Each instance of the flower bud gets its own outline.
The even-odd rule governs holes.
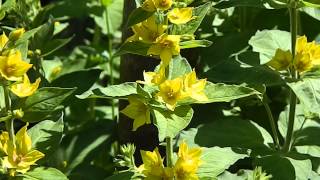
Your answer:
[[[13,114],[15,118],[19,119],[23,118],[24,114],[25,113],[21,110],[23,109],[17,109],[13,111]]]
[[[17,29],[13,31],[9,34],[9,39],[15,41],[17,40],[24,34],[25,30],[24,28],[21,28]]]

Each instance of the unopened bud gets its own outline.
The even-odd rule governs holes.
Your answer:
[[[24,34],[25,30],[24,28],[21,28],[17,29],[13,31],[9,34],[9,39],[15,41],[17,40]]]
[[[13,114],[15,118],[19,119],[23,118],[24,114],[25,113],[21,110],[23,109],[17,109],[13,111]]]

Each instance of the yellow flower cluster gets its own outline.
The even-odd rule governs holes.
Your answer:
[[[162,66],[167,66],[174,55],[180,55],[180,45],[179,47],[180,39],[180,35],[172,35],[168,34],[168,27],[169,25],[167,21],[162,22],[158,22],[155,15],[153,15],[146,20],[133,26],[132,28],[134,35],[128,38],[127,41],[141,41],[152,44],[147,53],[148,55],[152,55],[159,56],[162,62]],[[149,12],[164,11],[170,10],[167,14],[167,18],[171,23],[179,25],[184,24],[188,22],[193,19],[193,8],[188,7],[184,8],[175,8],[171,9],[173,2],[172,0],[146,0],[142,5],[142,9]]]
[[[202,152],[201,148],[193,148],[189,149],[189,148],[185,142],[180,144],[177,160],[173,167],[165,167],[163,164],[163,160],[157,148],[152,152],[148,151],[141,151],[141,153],[143,164],[138,168],[141,173],[145,175],[145,179],[152,180],[173,180],[171,179],[180,180],[198,180],[197,171],[202,162],[200,158]]]
[[[315,66],[320,65],[320,45],[316,44],[313,40],[313,42],[307,42],[307,36],[304,36],[297,38],[296,53],[295,57],[292,62],[292,53],[289,51],[284,51],[278,48],[273,59],[267,64],[276,70],[280,71],[282,70],[286,70],[293,66],[295,70],[301,73],[308,71],[314,67]]]
[[[21,37],[24,33],[24,29],[22,28],[11,32],[8,38],[4,32],[0,37],[0,46],[1,50],[0,59],[0,79],[10,82],[10,90],[16,95],[20,97],[26,97],[32,95],[37,89],[40,83],[41,79],[39,77],[34,83],[30,83],[29,77],[27,76],[27,72],[33,65],[22,60],[21,52],[16,49],[9,49],[7,46],[10,41],[15,41]]]
[[[159,91],[156,95],[157,99],[161,102],[164,102],[169,110],[174,111],[175,108],[178,102],[187,98],[191,98],[197,101],[205,101],[208,99],[204,91],[206,84],[206,79],[202,79],[198,80],[196,76],[196,72],[193,70],[192,72],[185,75],[186,76],[175,78],[177,79],[170,80],[166,80],[160,83],[159,86]]]
[[[28,124],[27,124],[18,131],[14,138],[10,139],[9,137],[9,133],[5,131],[1,133],[0,138],[0,149],[2,152],[3,156],[1,156],[1,164],[2,168],[6,170],[9,174],[10,176],[14,176],[18,173],[25,173],[29,170],[31,165],[35,165],[36,161],[44,157],[44,154],[37,150],[32,149],[32,142],[30,137],[27,133],[27,128]]]
[[[198,80],[196,76],[196,72],[193,71],[181,77],[171,80],[166,80],[165,75],[165,71],[160,67],[158,73],[152,72],[144,72],[145,81],[137,81],[144,84],[155,85],[159,86],[159,92],[155,96],[158,101],[165,103],[167,108],[173,112],[178,102],[185,99],[190,98],[200,102],[207,101],[208,99],[204,91],[206,84],[206,79],[202,79]],[[135,96],[128,96],[129,105],[121,111],[125,115],[134,120],[133,125],[133,132],[139,127],[145,124],[151,124],[150,115],[150,110],[147,103]]]

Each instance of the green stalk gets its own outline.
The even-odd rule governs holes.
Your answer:
[[[9,120],[5,121],[5,125],[6,129],[9,133],[9,137],[12,142],[16,142],[15,141],[14,126],[14,119],[12,118]],[[6,112],[11,111],[11,105],[9,91],[7,84],[4,84],[3,86],[4,94],[5,104],[5,108]],[[12,143],[14,144],[16,143]]]
[[[114,65],[113,58],[113,45],[111,33],[110,34],[111,30],[109,20],[110,19],[108,11],[108,7],[106,7],[106,23],[108,34],[108,45],[109,61],[110,77],[110,85],[114,85],[114,81],[113,68],[113,63]],[[115,103],[113,99],[111,99],[112,113],[111,111],[112,117],[113,120],[115,117]]]
[[[273,117],[272,112],[269,106],[269,104],[265,101],[267,100],[267,96],[265,94],[262,101],[266,111],[267,112],[269,121],[271,128],[273,136],[273,138],[276,149],[279,149],[280,147],[279,139],[276,126],[275,121]]]
[[[285,145],[284,143],[283,150],[284,152],[288,152],[291,150],[293,133],[294,129],[295,114],[297,101],[297,98],[294,92],[290,89],[290,102],[289,115],[287,133],[285,140]],[[293,59],[292,57],[292,62],[294,61],[296,54],[296,42],[298,25],[297,22],[297,3],[293,0],[291,2],[291,7],[289,8],[290,14],[291,35],[292,46],[291,47],[292,53]],[[298,74],[293,66],[292,66],[290,70],[291,76],[292,78],[296,79],[298,78]]]
[[[165,138],[166,144],[166,163],[167,167],[173,167],[173,150],[172,139],[171,137],[167,137]]]

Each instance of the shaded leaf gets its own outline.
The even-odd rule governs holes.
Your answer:
[[[38,90],[32,95],[27,98],[21,107],[24,113],[24,115],[23,120],[29,122],[37,122],[43,120],[49,116],[52,113],[57,110],[64,100],[68,97],[73,93],[75,89],[71,88],[62,88],[50,87],[46,87]]]
[[[122,84],[109,86],[105,88],[99,88],[85,92],[85,93],[75,96],[78,97],[79,99],[94,98],[122,98],[130,95],[137,94],[137,83],[129,82],[127,82]]]
[[[153,114],[155,118],[155,122],[153,123],[157,126],[159,133],[159,141],[163,141],[165,137],[170,137],[174,138],[180,131],[187,127],[191,120],[193,115],[193,109],[189,106],[178,106],[180,107],[176,107],[174,111],[167,111],[160,109],[153,109]]]
[[[54,168],[40,167],[38,167],[31,170],[24,174],[23,175],[23,180],[68,180],[68,178],[60,171]]]

